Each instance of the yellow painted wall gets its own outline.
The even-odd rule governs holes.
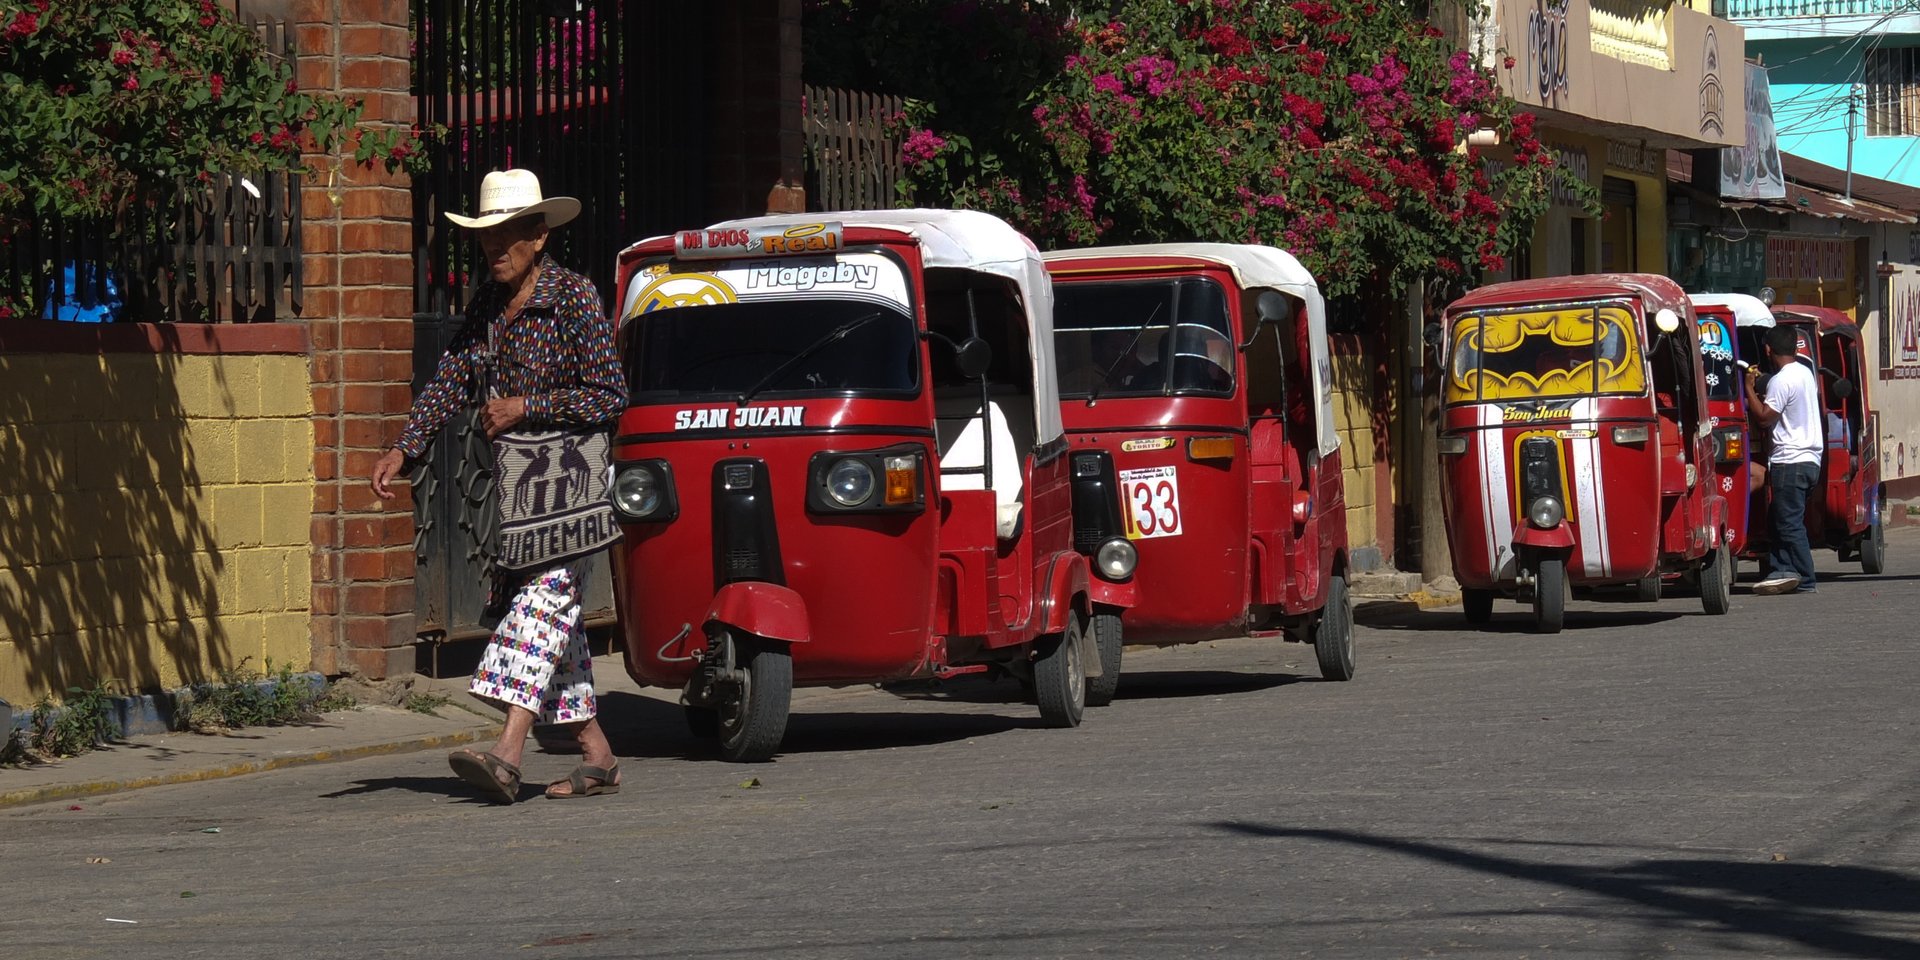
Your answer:
[[[121,691],[155,691],[203,680],[250,657],[249,669],[263,669],[267,658],[303,669],[309,664],[310,538],[313,439],[308,366],[304,355],[104,354],[0,353],[0,697],[20,706],[102,678]]]
[[[1336,426],[1340,437],[1349,548],[1375,544],[1377,540],[1376,512],[1375,439],[1372,427],[1372,389],[1370,364],[1364,356],[1336,354],[1332,356]]]

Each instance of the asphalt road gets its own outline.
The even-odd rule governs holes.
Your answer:
[[[1897,531],[1888,576],[1830,576],[1814,597],[1737,597],[1732,615],[1710,618],[1688,597],[1657,604],[1575,602],[1562,636],[1532,636],[1516,606],[1499,604],[1493,630],[1467,633],[1456,608],[1361,628],[1359,679],[1321,683],[1307,647],[1249,640],[1130,654],[1120,700],[1073,731],[1039,730],[1034,711],[983,685],[916,697],[863,689],[807,697],[778,762],[746,768],[700,758],[673,708],[628,693],[608,695],[628,785],[619,796],[498,808],[473,800],[434,753],[384,757],[141,792],[0,814],[0,957],[116,957],[1181,957],[1920,957],[1920,750],[1916,750],[1920,535]],[[535,756],[528,774],[560,776],[571,758]]]

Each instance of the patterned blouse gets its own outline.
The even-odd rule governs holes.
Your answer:
[[[445,351],[432,378],[416,397],[408,423],[394,446],[410,459],[421,456],[440,427],[481,393],[488,373],[489,339],[497,340],[502,360],[493,372],[496,397],[526,397],[526,423],[531,426],[600,423],[614,419],[624,407],[626,387],[616,340],[616,325],[603,314],[596,290],[586,277],[563,268],[543,253],[535,287],[518,316],[510,324],[502,318],[511,290],[497,281],[483,284],[469,305],[466,322]]]

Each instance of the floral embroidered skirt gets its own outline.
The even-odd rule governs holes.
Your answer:
[[[557,724],[581,722],[595,717],[597,708],[592,684],[591,655],[581,621],[585,565],[576,563],[538,572],[519,582],[510,602],[488,644],[469,688],[475,695],[533,711],[542,723]]]

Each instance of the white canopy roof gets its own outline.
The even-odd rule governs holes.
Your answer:
[[[1763,301],[1751,295],[1734,293],[1724,294],[1689,294],[1689,299],[1697,306],[1714,306],[1728,308],[1732,313],[1738,327],[1773,327],[1775,323],[1771,310]]]
[[[1052,326],[1053,302],[1051,282],[1036,247],[1022,234],[998,217],[974,210],[894,209],[788,214],[733,220],[715,224],[710,229],[774,227],[837,222],[848,228],[876,228],[898,230],[919,240],[923,267],[970,270],[1003,277],[1015,283],[1029,326],[1029,350],[1033,365],[1036,441],[1045,444],[1062,436]]]
[[[1227,266],[1242,289],[1272,289],[1297,298],[1305,304],[1308,322],[1312,388],[1319,401],[1315,408],[1317,446],[1322,457],[1339,449],[1332,397],[1332,375],[1326,323],[1325,304],[1314,277],[1290,253],[1263,245],[1194,242],[1111,246],[1047,252],[1042,256],[1049,263],[1120,257],[1187,257]]]

